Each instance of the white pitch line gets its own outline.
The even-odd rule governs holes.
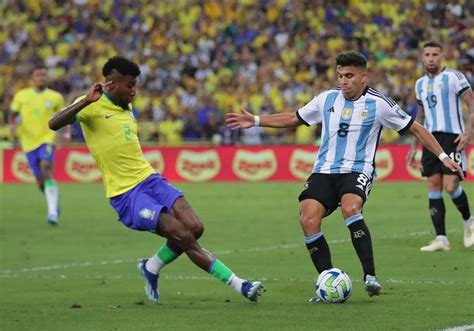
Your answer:
[[[44,266],[16,269],[0,269],[0,278],[9,278],[18,273],[37,272],[55,270],[62,270],[66,269],[86,267],[102,265],[107,265],[126,264],[135,262],[139,259],[115,259],[113,260],[78,262],[74,262],[63,264],[56,264],[48,266]],[[264,247],[242,248],[230,250],[225,250],[213,252],[217,255],[224,255],[248,252],[254,252],[269,251],[283,249],[288,249],[300,247],[304,247],[302,243],[293,243],[291,244],[281,244]],[[406,234],[395,234],[378,237],[377,240],[384,239],[392,239],[419,236],[431,235],[433,233],[425,231],[423,232],[413,232]],[[329,244],[338,244],[348,242],[350,242],[350,239],[337,239],[328,241]],[[460,232],[457,230],[452,230],[451,232]]]
[[[442,329],[442,331],[463,331],[474,330],[474,324],[469,324],[471,325],[466,325],[458,326]]]

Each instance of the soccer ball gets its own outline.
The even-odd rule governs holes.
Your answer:
[[[320,274],[316,282],[316,294],[322,301],[326,302],[337,303],[341,303],[347,300],[350,295],[352,290],[352,286],[351,281],[349,277],[345,272],[340,269],[336,268],[332,268],[324,271]]]

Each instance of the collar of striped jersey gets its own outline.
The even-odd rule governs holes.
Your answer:
[[[369,89],[369,88],[368,84],[366,87],[360,96],[359,96],[355,99],[348,99],[344,97],[346,100],[351,101],[353,102],[358,100],[361,96],[365,96],[365,95]]]

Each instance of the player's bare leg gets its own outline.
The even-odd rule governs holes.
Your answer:
[[[170,212],[172,216],[184,225],[186,229],[192,232],[196,240],[200,238],[204,231],[204,228],[197,215],[184,197],[180,197],[174,203]],[[179,247],[168,240],[165,244],[163,244],[155,254],[146,261],[146,269],[154,274],[159,274],[162,268],[177,259],[182,254],[182,250]]]
[[[171,215],[175,217],[178,221],[182,223],[185,227],[187,229],[193,233],[195,239],[198,240],[202,235],[204,231],[204,227],[201,222],[199,218],[191,206],[188,202],[184,197],[179,197],[176,201],[173,206],[171,211]]]

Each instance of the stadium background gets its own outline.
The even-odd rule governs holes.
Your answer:
[[[314,291],[315,271],[308,258],[298,223],[297,198],[304,180],[294,182],[178,183],[207,227],[199,243],[219,256],[241,276],[264,280],[267,291],[258,305],[250,304],[181,257],[160,275],[161,302],[156,305],[145,301],[142,281],[135,271],[136,258],[150,255],[158,245],[156,236],[125,230],[104,197],[103,185],[95,183],[60,183],[62,216],[59,227],[46,226],[44,198],[34,186],[0,183],[0,329],[11,330],[339,330],[437,330],[464,325],[473,328],[472,296],[474,262],[471,251],[462,246],[462,228],[457,211],[447,200],[447,228],[453,250],[439,254],[424,254],[418,249],[433,238],[426,198],[426,184],[419,182],[378,182],[363,212],[370,225],[384,295],[372,301],[364,291],[360,266],[339,213],[333,213],[323,225],[337,266],[346,270],[353,280],[353,293],[347,305],[309,305],[306,301]],[[160,150],[165,159],[164,149],[214,150],[217,144],[235,144],[238,137],[212,140],[226,112],[243,105],[256,114],[296,110],[320,90],[336,85],[332,60],[337,52],[355,48],[370,58],[371,85],[394,97],[411,114],[416,109],[412,84],[423,71],[417,60],[420,46],[425,40],[438,39],[444,44],[447,55],[446,65],[462,71],[473,84],[473,1],[406,1],[380,4],[368,1],[218,1],[0,0],[0,139],[4,147],[12,146],[5,121],[13,93],[28,84],[32,65],[44,62],[49,68],[52,87],[62,92],[69,103],[95,80],[100,80],[100,67],[109,56],[120,53],[142,63],[142,73],[135,108],[145,149]],[[311,167],[315,141],[314,132],[303,127],[295,131],[247,131],[234,147],[222,146],[218,150],[284,148],[313,152],[299,170]],[[384,132],[383,143],[378,154],[384,157],[384,148],[404,149],[406,140],[390,132]],[[85,150],[76,126],[73,149],[59,148],[58,154]],[[26,181],[33,179],[20,153],[18,165]],[[463,187],[472,198],[473,183],[463,183]],[[261,141],[274,146],[247,146]],[[78,179],[91,179],[79,171]],[[93,168],[90,162],[78,169]],[[165,163],[164,173],[173,168]]]
[[[357,49],[369,59],[370,85],[391,96],[411,115],[415,116],[417,107],[414,95],[414,81],[424,73],[418,59],[421,43],[431,39],[442,41],[447,57],[444,65],[461,70],[473,84],[474,26],[472,4],[452,1],[407,1],[391,3],[381,3],[358,1],[248,1],[113,1],[58,0],[54,1],[5,1],[0,39],[3,46],[0,52],[0,86],[1,96],[0,137],[3,147],[13,147],[6,120],[12,96],[17,90],[28,85],[32,67],[37,64],[46,64],[51,78],[51,87],[62,93],[68,103],[84,93],[92,82],[102,80],[101,68],[106,59],[116,54],[124,55],[140,63],[142,72],[134,105],[141,140],[144,146],[243,146],[267,144],[276,145],[319,145],[318,128],[301,126],[296,129],[253,128],[233,133],[222,124],[226,113],[239,111],[242,106],[256,115],[295,111],[319,92],[335,85],[334,58],[338,52]],[[56,171],[56,177],[64,181],[71,177],[88,182],[99,175],[90,155],[75,153],[72,158],[62,155],[59,164],[73,164]],[[3,181],[34,181],[24,157],[4,153]],[[393,167],[408,175],[388,177],[392,180],[413,180],[419,171],[408,168],[390,149],[390,158],[398,160]],[[410,141],[391,130],[383,130],[382,144],[402,144]],[[212,158],[192,153],[191,161],[196,168],[210,165]],[[175,176],[165,172],[172,180],[213,178],[212,175],[192,174]],[[73,127],[73,145],[83,145],[83,137],[78,122]],[[266,171],[259,179],[301,180],[300,176],[272,176]],[[258,155],[249,155],[258,168],[265,159]],[[383,152],[383,160],[377,164],[380,170],[391,162]],[[166,165],[165,169],[180,168],[173,160]],[[303,160],[307,169],[313,154]],[[467,155],[471,166],[474,152]],[[68,169],[80,169],[73,175]]]
[[[233,135],[221,124],[226,113],[244,107],[256,114],[294,111],[310,100],[317,92],[335,85],[334,56],[344,50],[359,50],[370,60],[371,86],[391,96],[410,114],[416,114],[416,103],[413,90],[414,82],[423,72],[418,59],[420,44],[431,39],[440,40],[445,47],[447,66],[461,70],[473,84],[474,42],[473,1],[401,1],[386,3],[358,1],[299,1],[277,0],[207,1],[185,0],[167,1],[69,0],[2,1],[0,65],[0,138],[5,146],[10,146],[8,129],[5,123],[13,92],[28,85],[32,66],[39,63],[46,63],[51,79],[51,87],[62,93],[68,103],[82,94],[93,81],[102,80],[100,69],[107,58],[116,54],[127,56],[141,64],[141,75],[134,110],[140,124],[141,141],[146,145],[219,144],[229,145],[286,144],[314,144],[317,129],[302,127],[295,130],[251,129]],[[407,142],[394,131],[385,130],[381,143]],[[84,140],[77,124],[73,131],[73,141],[79,143]]]

